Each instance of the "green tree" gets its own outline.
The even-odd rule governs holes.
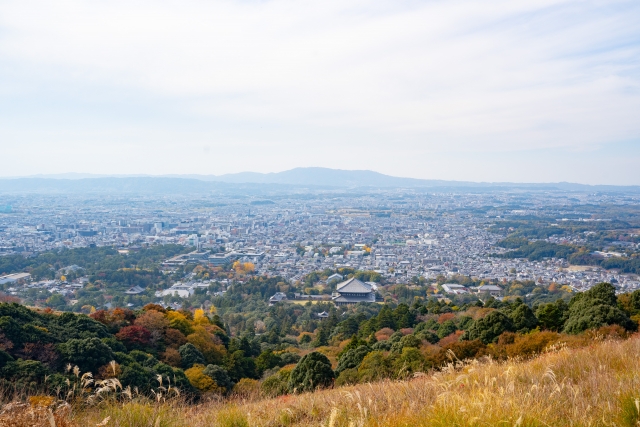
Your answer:
[[[512,311],[510,317],[513,323],[513,326],[516,331],[522,333],[526,333],[536,328],[538,323],[538,320],[532,310],[525,304],[521,303]]]
[[[358,369],[358,374],[360,382],[369,382],[390,377],[392,372],[390,360],[380,351],[373,351],[366,356],[361,363]]]
[[[178,352],[179,352],[181,359],[181,364],[183,369],[187,369],[191,368],[195,364],[204,364],[205,360],[203,355],[192,343],[187,343],[179,348]]]
[[[568,316],[568,306],[561,298],[554,303],[541,304],[537,309],[535,313],[540,326],[544,329],[557,332],[563,329]]]
[[[312,391],[318,388],[328,387],[332,382],[335,376],[331,367],[331,363],[326,356],[318,352],[313,352],[304,356],[296,366],[291,373],[289,381],[289,391],[296,392]]]
[[[65,362],[77,365],[83,372],[88,372],[97,373],[98,368],[108,363],[114,359],[114,355],[110,347],[108,346],[99,339],[99,338],[76,339],[71,339],[64,343],[58,345],[58,350],[62,356]]]
[[[497,339],[502,333],[507,331],[512,332],[515,330],[513,323],[509,317],[500,311],[494,310],[483,318],[475,321],[471,326],[467,332],[463,335],[463,339],[470,340],[474,340],[478,339],[486,344],[497,341]]]
[[[256,367],[259,371],[259,372],[263,372],[267,370],[277,366],[281,363],[281,359],[278,355],[274,354],[272,350],[266,350],[257,357],[255,361]]]
[[[208,376],[214,380],[217,386],[224,389],[223,393],[229,393],[232,389],[234,385],[226,370],[218,365],[214,365],[210,364],[203,370],[203,374]]]
[[[452,333],[456,332],[457,328],[456,324],[451,320],[447,320],[441,324],[438,329],[437,334],[440,339],[441,339],[452,334]]]
[[[621,326],[628,330],[633,330],[637,329],[637,325],[621,310],[617,307],[617,299],[615,293],[615,289],[610,283],[600,283],[589,290],[573,297],[569,304],[569,315],[564,329],[566,333],[575,334],[580,333],[588,329],[597,328],[603,326],[616,324]]]
[[[338,364],[335,373],[338,375],[343,371],[347,369],[358,368],[360,364],[364,358],[370,351],[369,347],[365,345],[362,345],[357,348],[348,350],[347,352],[342,354],[338,361]]]

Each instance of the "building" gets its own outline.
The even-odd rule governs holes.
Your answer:
[[[0,284],[15,283],[21,280],[27,281],[30,280],[31,275],[28,273],[15,273],[13,274],[6,275],[4,276],[0,276]]]
[[[185,284],[177,281],[174,285],[167,289],[160,291],[155,291],[155,296],[160,298],[167,296],[175,296],[183,298],[187,298],[194,294],[197,286],[193,284]]]
[[[333,274],[327,278],[326,283],[337,282],[343,280],[343,276],[337,273]]]
[[[468,293],[468,289],[465,286],[457,284],[451,283],[446,283],[448,284],[443,284],[442,287],[445,293],[452,294],[461,294]]]
[[[228,254],[224,254],[220,253],[218,254],[214,254],[209,256],[208,259],[208,263],[215,266],[224,265],[228,263],[232,260],[231,256]]]
[[[356,304],[360,302],[375,302],[376,298],[375,290],[369,285],[355,278],[352,278],[337,285],[336,290],[332,296],[332,301],[337,305]]]
[[[496,297],[500,297],[502,293],[502,288],[499,287],[494,285],[483,285],[477,288],[477,293],[488,293],[492,296]]]
[[[276,303],[286,301],[288,300],[286,294],[282,292],[277,292],[272,296],[270,297],[269,302],[270,307]]]
[[[128,295],[136,295],[140,294],[144,292],[144,289],[137,285],[130,288],[126,291],[124,293]]]

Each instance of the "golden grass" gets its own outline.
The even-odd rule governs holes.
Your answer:
[[[485,360],[451,366],[441,372],[419,376],[409,381],[386,381],[271,399],[251,400],[213,401],[191,406],[176,402],[154,403],[131,402],[116,404],[103,404],[74,413],[72,421],[79,426],[96,426],[109,416],[108,426],[127,427],[238,427],[305,426],[348,427],[495,426],[639,426],[640,403],[640,337],[635,336],[625,341],[603,341],[584,348],[575,349],[560,346],[532,360],[500,362]]]

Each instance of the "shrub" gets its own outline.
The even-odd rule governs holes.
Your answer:
[[[486,354],[486,346],[481,340],[474,340],[470,341],[460,341],[444,346],[436,356],[435,359],[435,363],[438,367],[444,365],[454,359],[463,360],[476,358]]]
[[[282,368],[275,374],[267,378],[263,381],[261,385],[261,389],[264,394],[269,397],[273,397],[289,393],[289,379],[293,368]]]
[[[65,362],[77,365],[83,372],[97,372],[98,368],[108,363],[114,359],[114,354],[110,348],[98,338],[89,338],[85,339],[71,339],[64,343],[58,345],[58,350],[62,356]]]
[[[210,364],[203,370],[203,374],[208,376],[213,379],[215,383],[220,390],[220,392],[224,394],[230,392],[234,385],[230,378],[225,369],[219,366]]]
[[[514,325],[510,318],[501,312],[496,310],[489,313],[488,315],[481,319],[475,320],[467,332],[463,335],[463,339],[470,340],[474,340],[478,339],[486,344],[496,341],[497,339],[505,331],[514,332]]]
[[[313,391],[318,388],[328,387],[332,382],[334,378],[334,373],[331,367],[331,363],[326,356],[318,352],[313,352],[304,356],[292,371],[289,380],[289,389],[293,392]]]
[[[195,364],[204,364],[205,362],[204,356],[202,354],[193,344],[187,343],[179,348],[178,352],[181,359],[182,368],[187,369],[191,368]]]
[[[192,386],[201,391],[206,392],[218,391],[219,389],[215,381],[209,376],[204,373],[205,366],[200,364],[195,364],[194,366],[186,370],[185,374]]]
[[[509,357],[531,357],[544,351],[547,347],[555,342],[560,338],[559,334],[548,331],[544,331],[523,335],[516,335],[513,343],[506,346],[506,352]]]
[[[390,377],[392,372],[390,362],[381,351],[373,351],[365,356],[358,369],[358,374],[360,382],[369,382]]]
[[[150,331],[145,328],[141,326],[135,325],[123,327],[116,335],[117,339],[123,342],[128,349],[137,349],[142,348],[148,345],[151,341],[151,335]]]
[[[341,386],[357,384],[359,379],[358,374],[358,368],[349,368],[341,371],[337,378],[335,382],[336,386]]]
[[[257,397],[260,392],[260,381],[247,378],[242,378],[233,388],[233,394],[244,398],[248,398]]]
[[[352,349],[343,354],[340,358],[335,372],[336,374],[340,374],[343,370],[349,369],[358,368],[360,364],[364,358],[369,352],[369,347],[363,345],[356,349]]]
[[[411,347],[402,348],[402,353],[393,361],[395,376],[398,378],[407,378],[418,372],[425,372],[430,366],[417,348]]]

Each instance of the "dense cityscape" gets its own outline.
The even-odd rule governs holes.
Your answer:
[[[587,253],[592,260],[637,260],[640,242],[639,195],[619,193],[590,193],[534,191],[436,192],[396,189],[391,190],[317,191],[303,194],[280,192],[265,196],[228,194],[209,196],[160,195],[96,196],[61,194],[4,195],[0,199],[0,255],[32,258],[44,252],[78,248],[111,247],[124,254],[162,245],[180,245],[185,250],[157,264],[169,279],[162,281],[164,289],[154,286],[153,291],[159,301],[168,296],[185,297],[216,282],[219,293],[239,277],[195,279],[192,269],[183,270],[185,265],[196,264],[219,269],[237,262],[251,264],[251,274],[283,278],[293,284],[303,282],[312,272],[345,270],[376,272],[380,292],[387,286],[402,284],[429,291],[438,282],[459,282],[462,277],[474,282],[469,289],[445,287],[440,294],[478,293],[477,285],[483,281],[505,285],[514,281],[533,282],[539,287],[568,286],[567,291],[583,291],[602,281],[614,283],[620,292],[639,289],[639,272],[628,268],[605,268],[593,262],[572,263],[569,256],[553,249],[570,247]],[[26,289],[43,289],[52,294],[59,293],[68,301],[76,300],[74,294],[90,282],[79,266],[69,265],[47,277],[39,277],[28,268],[21,271],[0,271],[0,283],[10,295],[23,296]],[[524,225],[526,231],[519,236],[527,244],[544,242],[553,250],[545,256],[509,255],[522,244],[511,246],[503,244]],[[312,287],[301,294],[328,294],[332,290]],[[551,231],[537,237],[527,227],[531,225]],[[126,290],[132,295],[145,292],[139,288]],[[495,296],[505,296],[501,289],[492,289]],[[74,281],[65,280],[73,270]],[[624,221],[615,216],[624,212]]]

